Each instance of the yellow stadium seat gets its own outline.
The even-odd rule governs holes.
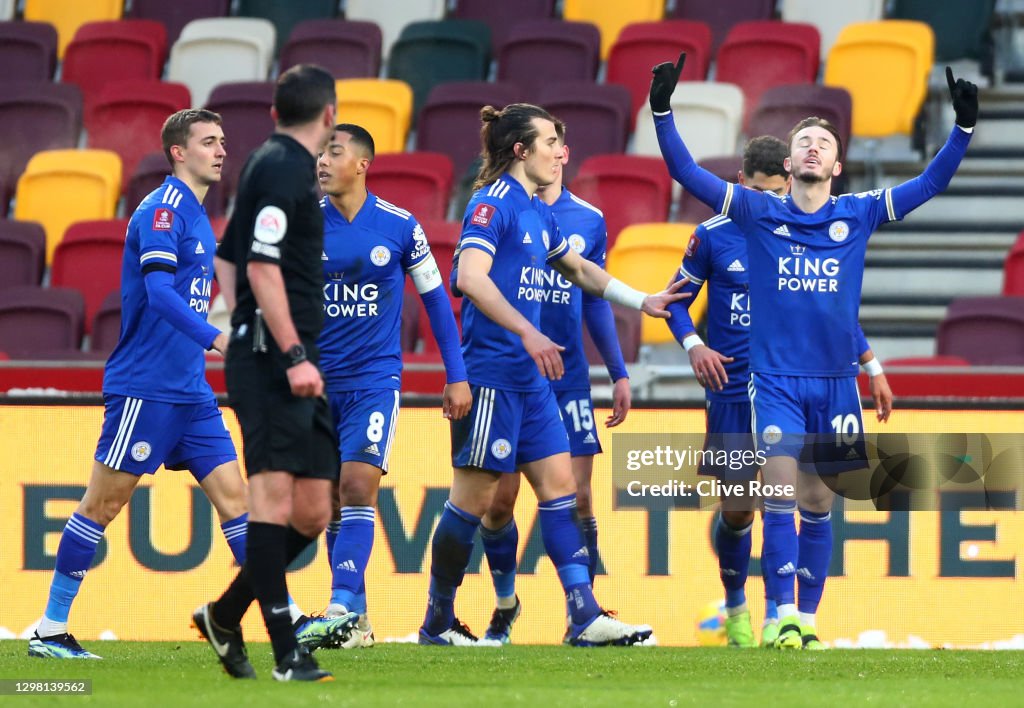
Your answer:
[[[825,85],[845,88],[853,99],[852,136],[862,138],[879,138],[895,135],[911,135],[916,117],[920,111],[928,91],[928,77],[934,61],[934,34],[930,26],[922,22],[897,20],[848,24],[840,33],[828,57],[824,78]]]
[[[403,152],[412,118],[413,94],[411,87],[403,81],[392,79],[342,79],[336,81],[337,105],[337,122],[342,123],[355,123],[367,129],[373,136],[377,153]]]
[[[70,225],[79,221],[114,218],[121,187],[122,171],[121,160],[115,152],[104,150],[52,150],[39,152],[31,158],[17,185],[14,219],[41,222],[46,232],[46,260],[50,263],[57,245]]]
[[[607,269],[610,274],[635,288],[651,293],[661,291],[671,282],[682,262],[687,244],[697,224],[669,223],[649,223],[628,226],[621,231],[607,258]],[[641,344],[654,345],[673,342],[674,338],[666,323],[644,315],[642,322]],[[690,317],[696,325],[703,319],[707,306],[706,287],[689,307]]]
[[[626,2],[619,0],[564,0],[563,18],[569,21],[590,22],[599,28],[601,35],[601,59],[606,60],[612,46],[625,26],[633,23],[658,21],[663,19],[665,2],[661,0],[633,0]]]
[[[62,59],[66,48],[81,25],[90,22],[121,19],[124,0],[25,0],[24,19],[28,21],[48,22],[56,28],[58,33],[58,56]]]

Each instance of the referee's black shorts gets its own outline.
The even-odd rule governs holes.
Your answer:
[[[272,353],[253,353],[250,338],[232,336],[225,365],[225,372],[229,401],[241,426],[246,470],[249,476],[265,471],[284,471],[299,477],[337,480],[340,468],[336,431],[326,397],[300,398],[291,393],[286,371]]]

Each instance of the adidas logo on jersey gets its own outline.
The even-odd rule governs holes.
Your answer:
[[[205,250],[201,242],[198,242],[194,252],[195,255],[205,254]]]
[[[523,244],[532,244],[533,242],[531,237],[527,231],[522,241]]]
[[[588,432],[583,441],[585,443],[591,444],[596,443],[596,438],[592,432]]]
[[[374,455],[380,455],[379,449],[376,443],[373,443],[362,450],[364,453]]]
[[[322,261],[326,261],[329,260],[327,255],[325,251],[322,251]]]
[[[787,562],[785,565],[777,569],[776,574],[781,577],[792,575],[796,572],[795,565],[791,562]]]
[[[740,261],[737,259],[730,264],[727,269],[730,272],[745,272],[745,269]]]
[[[782,224],[773,231],[773,234],[781,236],[789,237],[790,233],[786,224]]]
[[[343,570],[355,573],[358,571],[356,566],[352,560],[345,560],[336,566],[338,570]]]

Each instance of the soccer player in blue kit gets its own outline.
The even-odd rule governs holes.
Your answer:
[[[598,564],[597,524],[592,505],[591,484],[594,456],[602,452],[596,429],[590,389],[589,366],[583,350],[582,327],[584,322],[605,362],[613,385],[613,408],[605,427],[615,427],[625,420],[631,405],[631,394],[628,376],[615,328],[614,316],[609,301],[582,291],[549,266],[547,288],[541,310],[541,332],[564,347],[564,376],[551,382],[569,439],[572,469],[577,488],[577,512],[587,546],[589,578],[592,586]],[[480,533],[496,592],[496,606],[485,634],[486,639],[509,643],[512,625],[521,613],[521,604],[515,592],[515,584],[519,535],[513,513],[521,481],[519,473],[501,476],[493,502],[481,522]],[[552,211],[571,248],[582,257],[604,269],[606,256],[607,229],[602,212],[563,187],[563,168],[570,158],[562,130],[557,130],[564,153],[553,183],[538,188],[537,195]],[[457,269],[453,269],[453,280],[457,278]]]
[[[587,291],[656,316],[666,316],[665,306],[679,298],[676,286],[654,296],[635,291],[574,252],[557,227],[549,208],[535,197],[536,189],[553,181],[563,156],[554,118],[540,107],[513,103],[500,111],[488,105],[481,110],[483,163],[463,221],[457,287],[468,298],[463,308],[463,353],[473,394],[473,410],[465,419],[452,421],[453,481],[450,495],[432,538],[431,577],[427,610],[418,636],[421,644],[464,645],[501,644],[493,640],[478,640],[455,616],[453,599],[463,579],[482,514],[488,511],[501,475],[521,470],[537,494],[544,547],[556,568],[571,611],[569,642],[574,645],[631,645],[645,640],[652,631],[647,625],[629,625],[604,612],[595,600],[590,584],[586,543],[575,519],[575,487],[569,454],[569,444],[550,382],[563,376],[562,347],[540,332],[540,312],[548,262],[565,277]]]
[[[469,412],[472,402],[453,312],[424,231],[413,215],[367,191],[365,178],[374,158],[374,140],[368,131],[357,125],[339,124],[317,164],[318,180],[325,197],[321,201],[325,224],[323,264],[325,321],[319,341],[322,369],[338,434],[341,463],[340,486],[341,523],[328,531],[328,548],[332,571],[332,594],[326,617],[342,616],[350,611],[360,614],[360,622],[343,647],[372,647],[374,637],[367,616],[364,576],[373,546],[377,496],[382,475],[388,473],[388,456],[394,442],[399,406],[402,361],[400,333],[404,278],[408,273],[423,301],[445,365],[447,382],[442,397],[443,417],[457,421]]]
[[[707,345],[698,335],[684,303],[675,303],[668,308],[672,315],[667,324],[686,351],[698,382],[705,387],[707,400],[705,449],[750,451],[750,465],[703,465],[699,473],[713,475],[726,482],[749,482],[757,478],[758,466],[754,461],[750,403],[747,388],[749,377],[749,290],[750,278],[746,238],[730,218],[720,214],[697,226],[675,278],[689,280],[682,290],[695,296],[706,282],[708,286]],[[721,493],[721,513],[714,528],[714,546],[718,555],[720,576],[726,595],[726,633],[729,646],[756,647],[745,592],[751,549],[750,534],[758,505],[756,496]],[[751,139],[744,148],[742,169],[737,176],[739,185],[784,196],[789,190],[790,177],[784,163],[789,151],[787,144],[771,135]],[[884,374],[858,327],[858,351],[862,352],[860,361],[870,375],[870,386],[880,422],[888,419],[893,399]],[[766,612],[761,644],[772,647],[778,634],[778,618],[774,598],[766,597]]]
[[[210,186],[219,181],[226,154],[220,116],[210,111],[189,109],[171,115],[163,126],[160,139],[173,173],[140,203],[129,223],[124,250],[121,281],[122,320],[119,341],[106,363],[103,388],[105,409],[104,420],[86,493],[62,533],[45,613],[27,648],[31,657],[100,659],[84,649],[66,629],[70,608],[93,561],[105,529],[127,503],[142,475],[155,473],[161,465],[177,470],[188,469],[215,506],[225,535],[236,560],[244,562],[247,518],[246,488],[239,471],[235,449],[205,374],[205,351],[225,352],[229,338],[207,322],[216,241],[202,202]]]
[[[750,395],[756,445],[767,458],[762,468],[763,479],[775,491],[764,499],[764,553],[769,591],[777,604],[781,624],[775,646],[782,649],[823,648],[814,623],[831,557],[831,510],[834,493],[819,475],[838,469],[810,469],[799,463],[805,435],[835,435],[837,442],[859,438],[863,430],[855,380],[858,359],[856,330],[867,240],[881,223],[898,220],[946,188],[967,149],[978,115],[977,87],[945,72],[957,121],[946,142],[921,175],[896,187],[834,197],[830,192],[832,178],[841,174],[842,146],[837,129],[821,118],[805,118],[791,131],[787,166],[794,177],[790,195],[784,196],[737,187],[708,173],[696,165],[675,128],[670,103],[686,54],[675,64],[663,63],[653,69],[650,100],[661,150],[672,176],[699,199],[735,222],[747,238],[750,273]],[[798,538],[793,516],[799,505],[802,531]],[[797,605],[794,577],[801,587]]]

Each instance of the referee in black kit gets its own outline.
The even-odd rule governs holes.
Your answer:
[[[277,126],[274,134],[250,156],[241,174],[235,209],[217,256],[236,279],[236,304],[231,319],[233,330],[225,364],[229,401],[241,425],[249,487],[249,513],[246,564],[221,598],[196,610],[193,621],[213,647],[228,673],[242,679],[256,676],[246,654],[239,623],[254,598],[258,600],[273,647],[276,666],[272,674],[276,680],[333,680],[296,641],[288,608],[286,568],[325,528],[331,513],[331,484],[340,470],[335,434],[319,368],[316,344],[323,318],[322,272],[323,224],[315,161],[334,130],[336,98],[333,76],[317,66],[299,65],[283,73],[276,84],[272,113]]]

